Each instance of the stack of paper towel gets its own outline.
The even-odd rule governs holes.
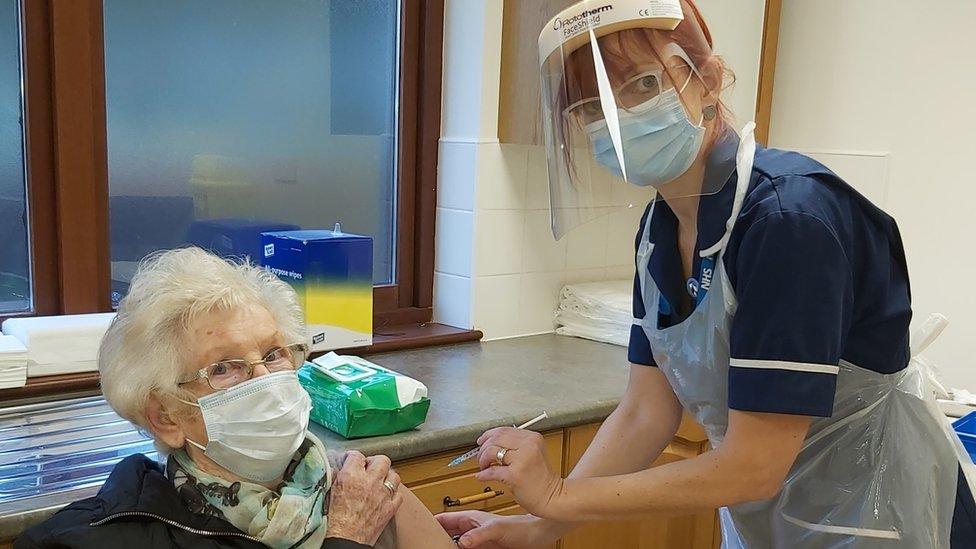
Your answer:
[[[3,333],[14,337],[20,341],[27,350],[27,373],[28,377],[92,371],[97,370],[97,353],[102,338],[116,313],[91,314],[7,319],[2,326]]]
[[[4,335],[0,335],[0,389],[19,387],[25,386],[27,376],[27,350],[21,342],[15,337]]]
[[[620,280],[566,285],[561,291],[558,308],[555,315],[557,334],[580,337],[627,347],[631,326],[633,322],[632,304],[633,280]]]

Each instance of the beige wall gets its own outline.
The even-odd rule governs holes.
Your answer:
[[[976,203],[976,180],[970,163],[976,156],[976,105],[976,71],[967,51],[973,40],[972,22],[976,20],[976,3],[968,0],[893,3],[888,0],[788,0],[783,3],[771,124],[770,144],[781,147],[811,152],[874,200],[898,220],[907,250],[916,320],[923,320],[931,312],[942,312],[950,318],[950,327],[926,354],[940,365],[951,385],[976,389],[976,356],[970,346],[976,333],[976,297],[969,283],[976,261],[969,246],[974,232],[972,212]]]
[[[745,123],[754,119],[756,104],[764,20],[765,0],[696,0],[696,4],[702,12],[712,34],[715,51],[724,58],[736,75],[736,83],[733,88],[727,91],[723,99],[737,117],[737,129],[741,129]]]

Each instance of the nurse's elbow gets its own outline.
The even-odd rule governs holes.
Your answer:
[[[737,481],[735,503],[742,503],[765,500],[775,497],[781,490],[787,473],[775,464],[753,456],[738,460],[732,474]]]
[[[750,499],[757,501],[770,499],[778,495],[782,488],[785,479],[782,475],[769,473],[761,475],[756,484]]]

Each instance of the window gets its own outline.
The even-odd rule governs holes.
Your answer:
[[[3,0],[0,4],[0,314],[27,311],[31,310],[31,298],[26,181],[24,170],[23,137],[22,126],[21,65],[19,42],[20,20],[18,3],[14,0]]]
[[[192,243],[229,256],[247,255],[260,262],[260,231],[331,228],[339,221],[344,231],[373,236],[374,283],[384,285],[394,284],[398,50],[400,2],[396,0],[340,1],[218,0],[200,1],[104,0],[104,35],[112,287],[114,302],[122,295],[139,260],[151,251]]]
[[[0,105],[10,105],[0,113],[0,170],[21,170],[0,180],[4,208],[13,208],[22,228],[3,244],[17,247],[0,257],[0,320],[13,314],[50,314],[107,311],[123,294],[137,262],[150,251],[193,243],[230,255],[251,255],[247,243],[206,236],[209,226],[330,228],[339,221],[344,230],[374,237],[374,326],[429,322],[432,304],[434,195],[439,130],[443,0],[172,0],[73,0],[69,2],[22,1],[23,31],[18,34],[16,0],[0,0],[8,11],[0,21],[0,40],[10,43],[0,61],[6,75],[0,85]],[[24,50],[25,133],[19,134],[20,99],[18,37]]]

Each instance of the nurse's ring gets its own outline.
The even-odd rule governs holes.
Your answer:
[[[499,466],[505,466],[504,459],[506,455],[510,449],[504,448],[500,448],[496,454],[496,464]]]
[[[396,485],[389,480],[385,480],[384,479],[383,484],[390,493],[392,497],[396,495],[397,489]]]

